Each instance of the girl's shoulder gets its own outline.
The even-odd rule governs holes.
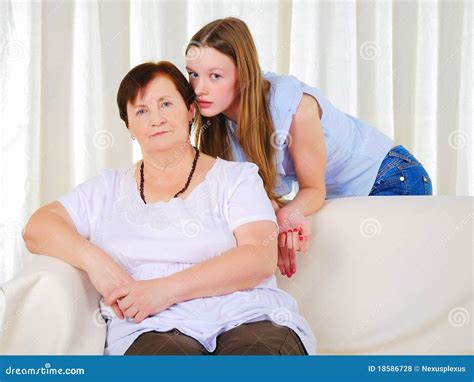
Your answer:
[[[289,113],[294,114],[298,107],[300,101],[302,97],[305,84],[300,81],[299,79],[292,75],[279,75],[272,72],[264,72],[264,78],[269,81],[270,85],[269,98],[269,105],[271,110],[277,113]]]

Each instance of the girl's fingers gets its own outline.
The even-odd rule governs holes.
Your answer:
[[[284,275],[285,275],[284,269],[283,266],[282,256],[280,247],[278,245],[278,258],[277,265],[279,269],[281,274]]]
[[[293,233],[291,230],[286,233],[286,246],[288,250],[291,250],[293,247]]]
[[[290,251],[290,256],[289,254],[290,263],[291,275],[293,275],[296,271],[296,259],[295,252],[297,252],[293,249],[291,250]]]
[[[286,235],[283,231],[283,233],[280,233],[278,237],[279,242],[279,246],[281,247],[286,246]]]
[[[286,274],[286,272],[284,260],[283,248],[286,248],[286,235],[284,232],[279,235],[278,239],[279,243],[278,241],[279,246],[278,251],[280,266],[280,270],[283,276],[284,275]]]
[[[297,229],[293,229],[292,237],[293,239],[293,249],[296,250],[294,251],[299,250],[299,236],[298,231]]]
[[[285,275],[289,276],[291,274],[290,271],[290,263],[289,258],[288,251],[286,247],[281,247],[282,254],[282,258]]]

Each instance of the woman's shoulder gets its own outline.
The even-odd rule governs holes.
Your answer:
[[[251,162],[244,161],[244,162],[231,161],[223,159],[218,157],[216,160],[216,169],[215,173],[217,181],[226,183],[230,185],[239,182],[243,179],[254,174],[258,174],[259,169],[257,165]]]
[[[136,164],[131,164],[117,168],[105,168],[99,171],[96,176],[92,177],[88,181],[102,184],[108,187],[115,182],[124,179],[129,176],[133,177],[134,171]]]

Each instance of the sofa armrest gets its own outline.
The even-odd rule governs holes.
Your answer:
[[[78,354],[103,354],[106,335],[106,325],[100,313],[99,306],[100,295],[90,281],[88,275],[83,271],[57,258],[41,255],[32,255],[32,257],[15,277],[0,285],[0,289],[3,293],[5,301],[3,317],[0,328],[0,354],[6,355],[45,354],[67,355]]]

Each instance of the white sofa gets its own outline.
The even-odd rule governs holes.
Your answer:
[[[313,237],[308,253],[298,255],[297,273],[290,279],[278,275],[279,285],[297,299],[301,312],[309,322],[317,338],[317,354],[473,354],[473,197],[427,196],[408,197],[357,197],[327,201],[324,207],[311,218]],[[88,279],[87,274],[58,259],[46,256],[33,255],[23,270],[12,279],[0,285],[5,299],[5,309],[0,330],[0,354],[103,354],[106,332],[106,328],[98,308],[99,295]]]

